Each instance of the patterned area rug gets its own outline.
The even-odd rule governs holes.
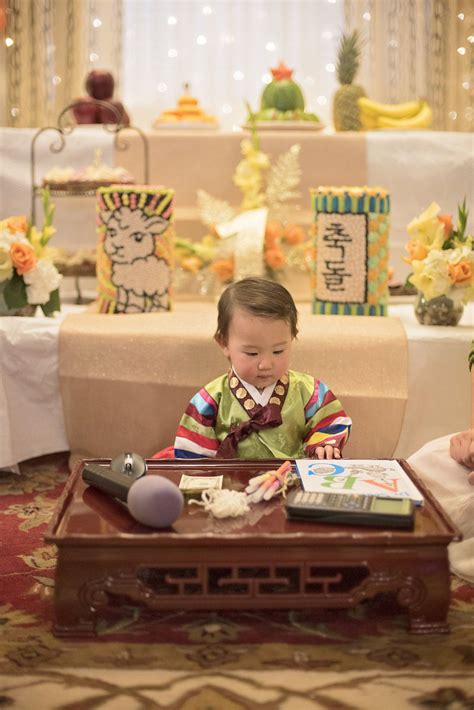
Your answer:
[[[0,472],[0,536],[2,547],[0,562],[0,707],[79,710],[105,709],[166,708],[170,710],[312,709],[356,710],[419,708],[474,709],[474,588],[453,577],[449,635],[413,636],[406,631],[407,618],[389,595],[359,604],[354,610],[209,613],[170,612],[155,614],[134,606],[122,607],[120,616],[99,622],[97,641],[64,641],[52,635],[55,547],[44,544],[43,535],[68,474],[67,453],[23,463],[20,476]]]

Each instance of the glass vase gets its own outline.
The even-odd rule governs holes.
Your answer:
[[[429,325],[452,326],[458,325],[463,313],[464,307],[463,303],[450,297],[449,293],[430,299],[426,299],[422,293],[418,292],[415,304],[415,315],[420,324]]]

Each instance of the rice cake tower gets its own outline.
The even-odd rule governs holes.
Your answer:
[[[389,251],[388,247],[390,200],[388,192],[382,188],[360,187],[322,187],[310,190],[315,217],[314,249],[315,258],[312,287],[313,293],[313,314],[370,315],[382,316],[387,314],[388,285],[388,267]]]
[[[97,189],[98,239],[97,260],[98,308],[101,313],[139,313],[171,310],[170,292],[173,261],[173,231],[172,224],[174,191],[161,186],[114,185]]]

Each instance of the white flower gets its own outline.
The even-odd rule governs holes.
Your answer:
[[[44,259],[37,262],[36,266],[31,270],[24,274],[23,278],[26,285],[27,299],[29,304],[39,305],[46,304],[49,300],[51,292],[58,288],[60,282],[62,277],[58,272],[56,268],[50,261]]]
[[[0,232],[0,249],[4,248],[9,250],[13,243],[23,243],[30,244],[30,243],[23,232],[17,232],[12,234],[8,229],[5,229]]]
[[[448,250],[448,262],[451,264],[456,264],[462,261],[466,261],[470,262],[473,260],[474,256],[472,249],[467,245]]]

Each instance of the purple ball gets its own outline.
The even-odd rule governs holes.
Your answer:
[[[150,527],[161,528],[168,527],[181,515],[184,504],[184,498],[178,486],[171,481],[161,476],[148,474],[138,479],[130,488],[127,498],[127,505],[132,516],[139,522]]]

